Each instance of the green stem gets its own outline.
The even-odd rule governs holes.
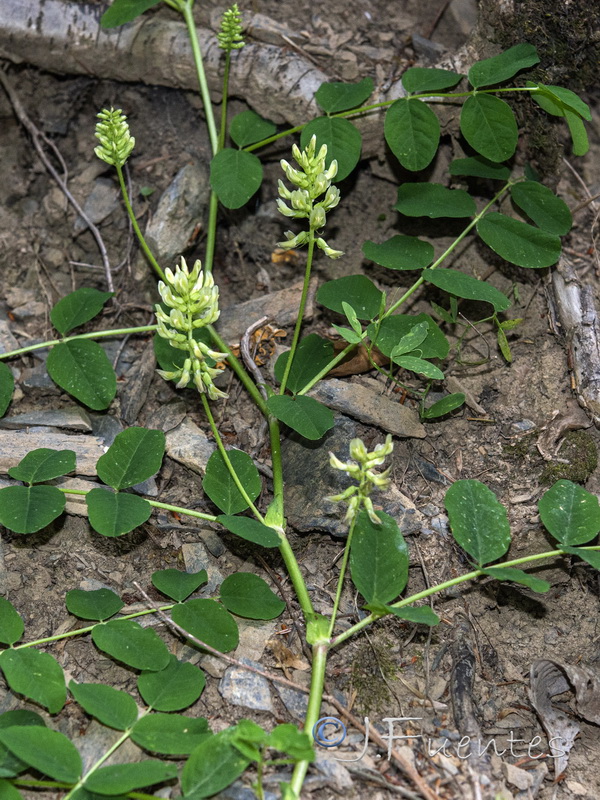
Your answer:
[[[303,613],[306,623],[316,615],[315,614],[308,591],[293,550],[286,536],[282,535],[279,550],[282,556]]]
[[[333,632],[342,592],[344,579],[350,552],[351,544],[358,514],[354,512],[349,529],[345,548],[339,574],[336,592],[329,630],[329,638],[333,637]]]
[[[48,637],[17,645],[11,648],[17,650],[61,640],[91,632],[97,625],[105,624],[101,620],[92,625],[82,628]],[[154,613],[159,610],[164,611],[172,609],[175,604],[170,604],[156,608],[147,609],[127,615],[119,616],[118,620],[128,620]]]
[[[238,476],[224,447],[209,404],[208,399],[205,393],[200,393],[201,400],[218,449],[231,476],[237,488],[258,521],[265,525],[264,518],[255,506]]]
[[[269,522],[279,525],[280,542],[279,550],[289,575],[306,623],[313,618],[315,614],[310,597],[295,554],[287,538],[285,531],[286,520],[284,514],[284,489],[282,455],[280,441],[280,427],[277,418],[270,416],[268,418],[273,475],[273,488],[274,498],[270,507]]]
[[[484,207],[481,211],[477,213],[473,219],[455,240],[428,269],[436,269],[456,248],[467,235],[487,213],[490,208],[495,204],[510,187],[515,181],[509,181],[503,187]],[[422,276],[382,315],[382,320],[389,316],[409,298],[426,280]]]
[[[410,99],[421,100],[427,98],[441,98],[450,99],[471,96],[475,94],[490,94],[512,92],[535,92],[539,91],[538,87],[510,87],[508,88],[482,89],[460,92],[429,92],[410,95]],[[358,108],[331,114],[329,118],[352,118],[391,106],[399,98],[395,99],[366,105]],[[308,122],[287,129],[243,148],[246,152],[250,152],[268,145],[288,136],[302,131]]]
[[[309,233],[307,260],[301,297],[298,313],[291,346],[280,388],[279,394],[284,395],[287,382],[297,347],[303,321],[303,317],[307,299],[313,258],[315,243],[314,229],[311,226]]]
[[[312,738],[314,725],[318,722],[321,707],[325,676],[328,646],[326,642],[314,645],[313,650],[311,685],[304,727],[304,732]],[[300,761],[295,765],[290,786],[299,798],[308,769],[309,761]]]
[[[193,0],[182,0],[180,8],[186,24],[191,45],[202,100],[205,114],[207,127],[213,156],[218,152],[218,137],[210,94],[206,78],[201,50],[192,11]]]
[[[409,605],[452,587],[481,576],[485,574],[481,569],[477,569],[458,577],[444,582],[412,595],[400,601],[389,605],[393,608],[401,608]],[[371,614],[331,640],[330,647],[335,647],[386,614]],[[501,567],[514,567],[531,562],[570,554],[558,549],[527,556],[494,565]],[[579,549],[594,551],[600,550],[600,546],[592,546]]]
[[[339,363],[357,346],[353,343],[350,343],[336,356],[296,394],[301,395],[306,394],[310,389],[324,377]]]
[[[204,263],[204,269],[207,273],[211,272],[213,267],[217,227],[218,207],[218,198],[214,190],[211,190],[209,202],[209,213],[207,227],[207,236]],[[231,53],[227,50],[225,62],[225,69],[223,81],[223,96],[221,110],[221,122],[218,136],[217,147],[217,152],[219,152],[224,148],[227,128],[227,114],[228,88],[230,68]]]
[[[214,190],[211,190],[209,198],[209,212],[207,224],[207,235],[203,266],[205,273],[211,273],[213,268],[216,239],[218,211],[218,198]]]
[[[216,522],[218,518],[214,515],[208,514],[181,507],[150,500],[146,499],[146,500],[152,507],[162,509],[212,522]],[[57,487],[65,494],[71,494],[85,496],[92,490],[79,490]]]
[[[130,736],[134,726],[131,726],[116,740],[100,759],[98,759],[86,773],[71,789],[62,800],[69,800],[73,795],[88,779],[94,772],[102,766],[105,762]],[[144,710],[136,722],[146,716],[149,710]]]
[[[224,147],[227,127],[227,115],[228,89],[230,69],[231,59],[231,51],[227,50],[225,59],[221,113],[221,120],[218,141],[218,152]]]
[[[81,339],[93,339],[114,336],[129,335],[137,333],[152,332],[157,330],[158,325],[149,325],[130,328],[113,329],[102,331],[97,331],[60,338],[30,345],[11,351],[0,353],[0,360],[6,359],[22,355],[37,350],[55,346],[55,345]]]
[[[152,267],[161,279],[165,280],[164,272],[156,260],[145,240],[137,221],[130,201],[121,166],[116,164],[116,169],[123,199],[127,212],[133,228],[141,247]]]

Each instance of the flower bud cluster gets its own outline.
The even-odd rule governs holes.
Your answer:
[[[169,269],[165,269],[165,281],[159,281],[158,288],[164,304],[170,310],[168,314],[159,304],[155,308],[158,325],[158,334],[163,338],[167,339],[172,347],[186,351],[188,355],[182,368],[170,371],[157,370],[160,375],[167,380],[176,381],[177,388],[185,388],[192,379],[199,392],[206,392],[211,400],[228,396],[214,385],[213,379],[224,370],[209,366],[206,361],[207,357],[216,361],[224,359],[228,354],[212,350],[205,343],[194,338],[193,332],[216,321],[219,316],[218,299],[219,293],[211,273],[203,274],[201,267],[201,262],[197,260],[190,271],[183,257],[180,266],[176,267],[175,273]]]
[[[310,230],[314,231],[324,227],[326,223],[326,213],[338,205],[340,198],[339,190],[331,184],[338,171],[337,160],[332,160],[327,170],[325,166],[327,147],[324,143],[316,153],[316,136],[313,135],[307,147],[302,151],[294,144],[292,150],[293,156],[300,169],[296,169],[285,160],[281,160],[280,164],[287,178],[296,188],[292,190],[287,188],[283,181],[279,180],[278,189],[280,197],[277,201],[279,212],[288,217],[309,219]],[[291,249],[309,242],[310,234],[306,231],[295,235],[290,231],[286,231],[286,241],[278,244],[282,249]],[[328,246],[324,239],[316,238],[316,244],[330,258],[339,258],[343,253]],[[321,195],[325,195],[322,200],[316,201]]]
[[[391,485],[389,475],[391,467],[380,473],[375,472],[373,468],[383,464],[387,456],[391,454],[393,450],[392,436],[388,434],[384,443],[376,446],[374,451],[368,452],[362,440],[358,438],[352,440],[350,444],[350,455],[353,461],[343,462],[330,452],[330,464],[333,468],[344,471],[350,477],[358,481],[358,485],[349,486],[343,493],[326,498],[333,502],[348,501],[348,508],[345,519],[350,522],[358,513],[361,507],[365,508],[372,522],[381,523],[374,510],[373,504],[369,495],[374,488],[385,490]]]
[[[120,168],[125,164],[135,145],[135,139],[130,133],[126,117],[121,110],[111,108],[110,110],[104,109],[96,115],[101,120],[96,125],[95,135],[101,143],[94,150],[97,157],[109,164]]]
[[[224,12],[221,23],[221,29],[217,36],[219,46],[224,50],[228,52],[235,49],[240,49],[246,45],[242,35],[242,21],[237,2],[228,9]]]

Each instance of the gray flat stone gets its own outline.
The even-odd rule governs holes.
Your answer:
[[[261,676],[239,667],[233,666],[227,669],[219,684],[219,692],[224,699],[236,705],[251,709],[272,712],[274,711],[269,682]],[[241,662],[257,668],[261,668],[260,664],[249,659],[241,658]]]
[[[90,416],[80,407],[74,406],[55,410],[44,410],[4,417],[0,422],[0,428],[17,430],[33,426],[42,426],[55,427],[79,431],[92,431]]]
[[[0,353],[10,352],[19,348],[19,344],[11,332],[8,321],[2,319],[0,322]]]
[[[321,530],[338,537],[346,537],[348,526],[344,519],[346,507],[343,503],[332,503],[324,498],[343,492],[352,482],[342,471],[332,469],[329,463],[329,451],[345,462],[348,458],[349,441],[357,435],[357,424],[348,417],[337,414],[334,427],[318,442],[310,442],[299,437],[291,437],[282,443],[287,520],[299,532]],[[373,492],[372,498],[376,508],[380,507],[397,521],[403,533],[408,534],[421,530],[422,516],[408,499],[392,485],[385,493]]]
[[[101,222],[113,212],[119,205],[120,192],[118,186],[112,179],[100,177],[93,182],[92,188],[87,197],[83,206],[83,210],[87,217],[93,224],[97,224]],[[81,217],[77,217],[74,226],[74,232],[77,234],[87,229],[88,225],[86,221]]]
[[[186,165],[179,171],[169,186],[161,196],[156,212],[146,228],[145,237],[151,250],[160,263],[171,268],[175,266],[177,259],[187,248],[198,220],[204,219],[210,190],[208,168],[203,162],[198,161]]]
[[[425,438],[426,434],[425,428],[420,422],[416,411],[382,395],[379,389],[372,388],[361,383],[344,381],[337,379],[329,379],[321,382],[308,394],[332,409],[348,415],[364,423],[382,428],[386,432],[402,437]]]
[[[216,448],[215,444],[211,442],[203,431],[189,419],[184,419],[177,427],[167,432],[166,437],[166,451],[168,456],[196,472],[203,475],[208,460]]]
[[[293,689],[282,684],[274,683],[274,686],[288,712],[295,718],[300,721],[304,721],[307,712],[308,702],[308,695],[302,692]]]

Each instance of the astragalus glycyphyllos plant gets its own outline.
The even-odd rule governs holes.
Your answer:
[[[40,531],[63,513],[67,494],[85,495],[91,528],[108,537],[122,536],[147,521],[155,508],[207,520],[260,547],[278,548],[300,607],[306,641],[313,653],[311,684],[303,730],[285,723],[268,732],[247,720],[213,735],[207,721],[179,714],[199,698],[206,682],[200,669],[178,661],[160,637],[134,620],[145,614],[170,614],[170,623],[196,646],[244,667],[228,655],[238,646],[237,616],[273,620],[286,607],[262,578],[246,572],[227,576],[213,598],[191,597],[207,580],[205,569],[193,575],[168,569],[152,573],[151,581],[167,602],[116,620],[124,602],[110,590],[67,592],[67,611],[87,623],[71,632],[21,644],[25,623],[8,600],[0,599],[0,664],[7,686],[56,716],[68,699],[63,670],[52,654],[39,650],[69,636],[89,636],[96,647],[138,673],[136,697],[102,684],[69,683],[69,693],[85,712],[116,732],[113,742],[95,764],[84,768],[73,742],[27,709],[0,715],[0,794],[14,800],[22,788],[66,792],[67,799],[87,800],[90,795],[144,797],[138,790],[177,781],[183,797],[193,800],[214,795],[254,764],[256,795],[262,798],[264,770],[293,763],[292,779],[280,785],[284,800],[299,799],[313,753],[312,734],[320,716],[328,655],[338,646],[384,616],[395,616],[418,624],[435,625],[440,618],[422,601],[452,586],[486,577],[520,583],[535,591],[547,591],[548,583],[519,569],[524,565],[568,553],[600,568],[599,548],[589,545],[600,529],[600,509],[596,497],[569,481],[559,481],[538,502],[542,522],[559,544],[555,549],[498,564],[510,547],[508,515],[493,493],[477,480],[460,480],[449,488],[445,500],[453,535],[473,563],[470,572],[418,593],[407,594],[409,551],[396,521],[378,507],[378,494],[388,487],[392,436],[369,451],[359,438],[349,444],[349,456],[331,454],[331,466],[349,477],[349,486],[330,500],[346,504],[348,531],[332,612],[327,616],[312,600],[287,534],[281,440],[288,428],[308,440],[320,440],[335,422],[330,410],[306,393],[359,345],[364,347],[374,367],[401,381],[406,371],[424,378],[420,394],[423,402],[432,384],[445,378],[440,365],[449,352],[449,341],[431,315],[397,313],[421,287],[434,286],[448,293],[448,308],[432,304],[433,314],[449,327],[456,323],[461,298],[489,303],[502,352],[511,360],[506,334],[519,320],[502,318],[511,301],[495,287],[446,265],[460,243],[475,234],[508,262],[529,268],[550,267],[560,257],[560,239],[571,227],[570,209],[527,169],[522,173],[511,163],[519,137],[512,109],[499,95],[526,91],[548,114],[566,118],[577,154],[585,153],[587,105],[567,89],[527,81],[521,86],[504,85],[539,60],[534,48],[526,43],[473,65],[467,76],[441,69],[410,68],[402,76],[405,98],[368,104],[374,82],[324,84],[315,95],[324,115],[301,126],[300,142],[291,147],[295,165],[283,159],[277,207],[286,218],[305,222],[303,230],[287,232],[280,248],[308,248],[303,288],[290,350],[275,363],[275,385],[258,384],[218,334],[218,276],[212,276],[219,203],[232,210],[246,204],[262,183],[262,165],[253,151],[296,131],[281,131],[251,111],[227,120],[227,89],[230,60],[244,44],[238,6],[226,12],[218,41],[225,54],[224,93],[219,127],[211,104],[192,13],[193,0],[164,0],[184,17],[189,31],[212,151],[211,190],[204,259],[193,264],[158,265],[138,227],[122,173],[136,145],[123,112],[105,108],[98,115],[96,156],[115,168],[132,225],[159,280],[155,325],[72,335],[100,312],[112,293],[84,286],[56,303],[50,319],[59,337],[0,355],[0,407],[4,413],[12,397],[13,379],[5,360],[48,346],[48,370],[55,383],[94,411],[108,408],[117,391],[116,375],[96,338],[153,332],[161,377],[196,391],[218,448],[207,463],[202,489],[219,514],[168,505],[127,491],[159,472],[166,444],[163,432],[134,426],[122,432],[95,466],[102,488],[74,491],[54,485],[53,480],[78,470],[74,451],[44,448],[29,453],[9,473],[15,484],[0,490],[0,523],[19,535]],[[368,260],[392,270],[416,272],[414,283],[399,296],[385,293],[363,274],[346,276],[321,285],[317,297],[322,306],[341,315],[335,328],[346,345],[337,355],[331,342],[313,334],[302,338],[304,312],[314,257],[343,257],[325,238],[326,219],[342,199],[337,185],[359,163],[361,139],[351,117],[386,111],[382,133],[401,166],[418,174],[433,161],[441,130],[434,108],[439,102],[463,102],[458,128],[473,153],[450,164],[450,180],[482,179],[495,187],[483,201],[462,189],[424,182],[403,182],[394,208],[403,216],[465,219],[463,231],[440,253],[428,241],[399,234],[382,243],[366,241],[362,249]],[[217,384],[226,360],[267,421],[273,478],[265,488],[253,459],[240,449],[225,447],[211,408],[226,395]],[[348,572],[368,614],[344,629],[336,619]],[[123,24],[160,0],[116,0],[103,18],[106,26]],[[160,758],[108,767],[105,763],[127,740]],[[465,398],[457,392],[422,410],[425,420],[443,416],[461,405]],[[407,773],[425,798],[433,795],[415,771]],[[525,219],[505,213],[508,197]],[[168,759],[184,761],[181,773]]]

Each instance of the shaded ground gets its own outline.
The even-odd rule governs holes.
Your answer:
[[[459,355],[454,347],[444,370],[471,399],[471,406],[444,420],[426,425],[426,439],[397,439],[394,455],[394,485],[416,508],[408,538],[411,551],[410,589],[414,591],[459,575],[469,567],[448,532],[442,501],[446,487],[459,477],[483,480],[508,507],[513,533],[512,558],[549,548],[536,509],[544,484],[564,475],[551,474],[535,443],[556,412],[577,414],[569,377],[567,347],[549,330],[545,274],[507,268],[476,244],[459,251],[453,265],[489,281],[516,300],[508,316],[524,320],[510,338],[514,361],[509,366],[498,351],[493,331],[485,324],[468,332]],[[543,657],[596,666],[599,580],[590,568],[565,561],[537,566],[534,573],[552,582],[550,593],[539,597],[522,588],[486,583],[433,599],[443,624],[429,633],[399,620],[387,621],[331,657],[328,686],[361,718],[366,714],[377,725],[384,717],[418,717],[410,732],[456,743],[464,731],[448,696],[457,662],[457,640],[467,637],[475,657],[474,703],[483,739],[497,738],[499,751],[512,738],[528,743],[543,732],[527,696],[530,663]],[[155,295],[129,231],[112,176],[92,155],[94,115],[103,106],[115,104],[127,111],[137,143],[130,176],[138,214],[144,221],[154,213],[158,198],[183,165],[208,161],[208,147],[198,123],[192,93],[51,75],[23,66],[7,69],[22,103],[41,130],[58,145],[69,169],[71,191],[84,203],[93,189],[107,212],[99,223],[115,269],[117,303],[102,316],[102,328],[149,324]],[[112,541],[91,532],[83,517],[66,515],[46,532],[26,537],[2,532],[2,591],[27,621],[27,639],[40,638],[72,626],[63,604],[67,589],[107,586],[137,604],[134,579],[147,588],[152,570],[175,566],[193,571],[207,566],[213,587],[235,568],[283,578],[280,561],[269,551],[266,564],[244,543],[229,534],[218,538],[210,528],[163,514],[133,533]],[[85,284],[105,288],[102,269],[82,266],[99,263],[94,240],[69,209],[15,119],[6,96],[1,94],[0,264],[5,288],[0,317],[20,343],[50,335],[49,309],[63,294]],[[469,31],[468,6],[440,17],[420,3],[349,3],[324,5],[316,14],[308,3],[286,4],[286,24],[319,40],[352,32],[344,52],[355,53],[334,64],[314,45],[305,47],[330,75],[351,80],[367,73],[389,78],[419,55],[410,47],[410,33],[419,33],[452,50],[460,46]],[[301,276],[304,259],[272,262],[272,253],[286,226],[273,206],[282,150],[267,155],[265,184],[248,209],[223,214],[215,270],[224,308],[287,286]],[[388,290],[410,282],[364,261],[360,248],[366,239],[381,241],[398,232],[428,235],[441,251],[461,229],[450,224],[404,225],[391,209],[397,193],[382,149],[380,161],[363,162],[356,176],[342,185],[343,201],[331,219],[330,243],[347,252],[340,262],[317,262],[319,281],[362,271]],[[564,783],[553,786],[549,760],[521,758],[524,748],[491,760],[490,775],[507,788],[503,797],[597,797],[600,792],[600,732],[584,722]],[[400,774],[372,746],[351,772],[316,778],[306,786],[316,797],[391,798]],[[246,624],[240,653],[306,684],[305,658],[287,611],[281,619],[292,632],[275,636],[275,625]],[[248,715],[265,724],[302,719],[302,710],[273,691],[270,710],[256,711],[222,702],[222,666],[203,658],[209,677],[207,690],[190,712],[207,717],[216,731]],[[325,611],[331,607],[341,540],[316,529],[291,534],[315,602]],[[132,675],[94,651],[88,640],[61,642],[53,651],[74,678],[132,688]],[[410,748],[420,771],[445,798],[475,797],[468,759],[429,757],[424,740],[413,741]],[[10,415],[73,407],[73,401],[42,376],[39,357],[13,362],[22,377]],[[232,382],[229,401],[218,411],[225,440],[266,460],[267,450],[255,413]],[[168,457],[155,486],[155,496],[164,502],[212,510],[201,489],[199,474]],[[600,141],[596,120],[590,127],[593,148],[585,159],[568,158],[580,177],[564,166],[559,191],[573,209],[586,199],[583,184],[595,195]],[[565,242],[566,251],[585,281],[597,282],[592,241],[595,209],[588,205],[575,216],[575,227]],[[178,397],[192,421],[207,430],[193,393],[176,393],[156,375],[134,423],[152,427],[162,409]],[[122,399],[149,340],[139,338],[107,346],[116,366]],[[95,727],[67,707],[56,723],[61,730],[93,733]],[[332,336],[335,317],[320,309],[305,330]],[[386,432],[343,420],[344,432],[377,443]],[[455,145],[448,141],[435,164],[436,178],[454,155]],[[281,20],[281,3],[256,3],[252,10]],[[351,619],[358,614],[357,599],[347,591],[341,608]],[[597,492],[600,473],[583,465],[586,488]],[[460,310],[468,322],[483,317],[483,309],[464,302]],[[431,294],[417,296],[410,311],[428,310]],[[186,253],[191,260],[202,255],[202,234]],[[595,450],[597,430],[585,428],[586,444]],[[0,711],[14,706],[0,685]],[[107,414],[117,420],[124,410],[117,399]],[[354,732],[349,739],[360,752],[363,736]],[[306,470],[307,496],[317,493]],[[155,190],[146,200],[139,192],[143,186]],[[580,439],[571,461],[582,455]],[[401,401],[382,381],[381,389]],[[506,772],[515,763],[523,773]],[[445,330],[456,345],[456,331]]]

